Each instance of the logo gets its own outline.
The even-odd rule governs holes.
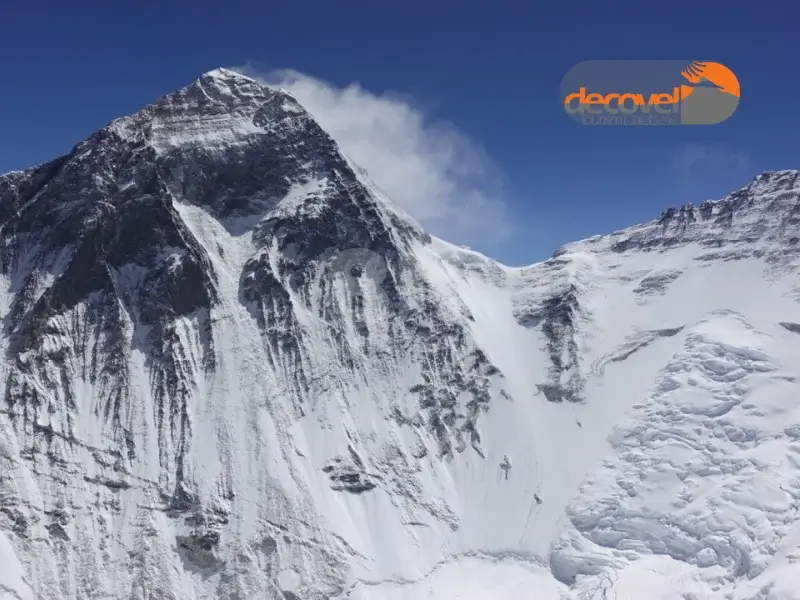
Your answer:
[[[740,84],[733,71],[721,63],[708,61],[634,61],[619,60],[615,61],[584,61],[574,66],[562,80],[561,93],[564,109],[573,119],[585,125],[709,125],[721,123],[730,117],[738,107],[740,96]]]

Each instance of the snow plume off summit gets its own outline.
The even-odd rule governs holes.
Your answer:
[[[29,600],[327,600],[684,598],[799,599],[800,412],[798,398],[800,174],[772,171],[719,201],[670,209],[653,222],[564,246],[545,262],[515,269],[430,236],[371,184],[293,97],[221,68],[99,131],[53,162],[0,177],[0,254],[3,368],[0,407],[0,599]]]

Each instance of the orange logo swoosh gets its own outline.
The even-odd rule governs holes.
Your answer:
[[[698,84],[704,79],[710,82],[717,87],[719,91],[730,94],[738,98],[740,97],[740,88],[738,80],[732,71],[720,63],[712,62],[702,62],[694,61],[688,66],[682,70],[681,75],[691,84]],[[688,85],[684,84],[680,86],[682,98],[686,98],[692,94],[695,89],[695,85]]]

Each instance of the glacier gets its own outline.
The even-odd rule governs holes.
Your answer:
[[[795,404],[800,346],[800,172],[768,171],[723,199],[671,208],[650,222],[563,246],[544,262],[517,269],[431,236],[379,190],[291,96],[227,69],[217,69],[135,113],[116,120],[50,163],[0,176],[0,306],[3,315],[0,420],[0,599],[196,600],[203,599],[325,600],[706,598],[768,600],[799,598],[800,410]]]

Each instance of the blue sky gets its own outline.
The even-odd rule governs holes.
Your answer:
[[[246,66],[269,79],[281,79],[305,91],[332,127],[353,138],[354,153],[371,146],[380,160],[367,170],[387,192],[411,199],[419,178],[430,182],[416,197],[438,190],[447,197],[447,205],[437,213],[435,197],[407,206],[411,213],[432,208],[421,220],[438,234],[475,247],[510,264],[523,264],[546,258],[559,244],[656,217],[665,207],[722,196],[766,169],[800,168],[800,128],[797,25],[800,8],[788,2],[767,10],[754,3],[606,3],[604,7],[582,3],[491,2],[416,1],[398,3],[316,0],[293,3],[226,1],[51,2],[4,2],[0,14],[0,69],[6,93],[0,96],[0,171],[23,168],[53,158],[114,118],[133,111],[217,66]],[[575,63],[589,59],[685,59],[719,60],[736,71],[743,91],[739,110],[727,121],[716,126],[674,127],[584,127],[573,122],[560,110],[559,80]],[[400,177],[391,168],[396,156],[413,174],[424,168],[412,161],[433,157],[433,172],[421,177]],[[363,105],[396,121],[362,126],[351,121]],[[391,152],[380,154],[385,141]]]

